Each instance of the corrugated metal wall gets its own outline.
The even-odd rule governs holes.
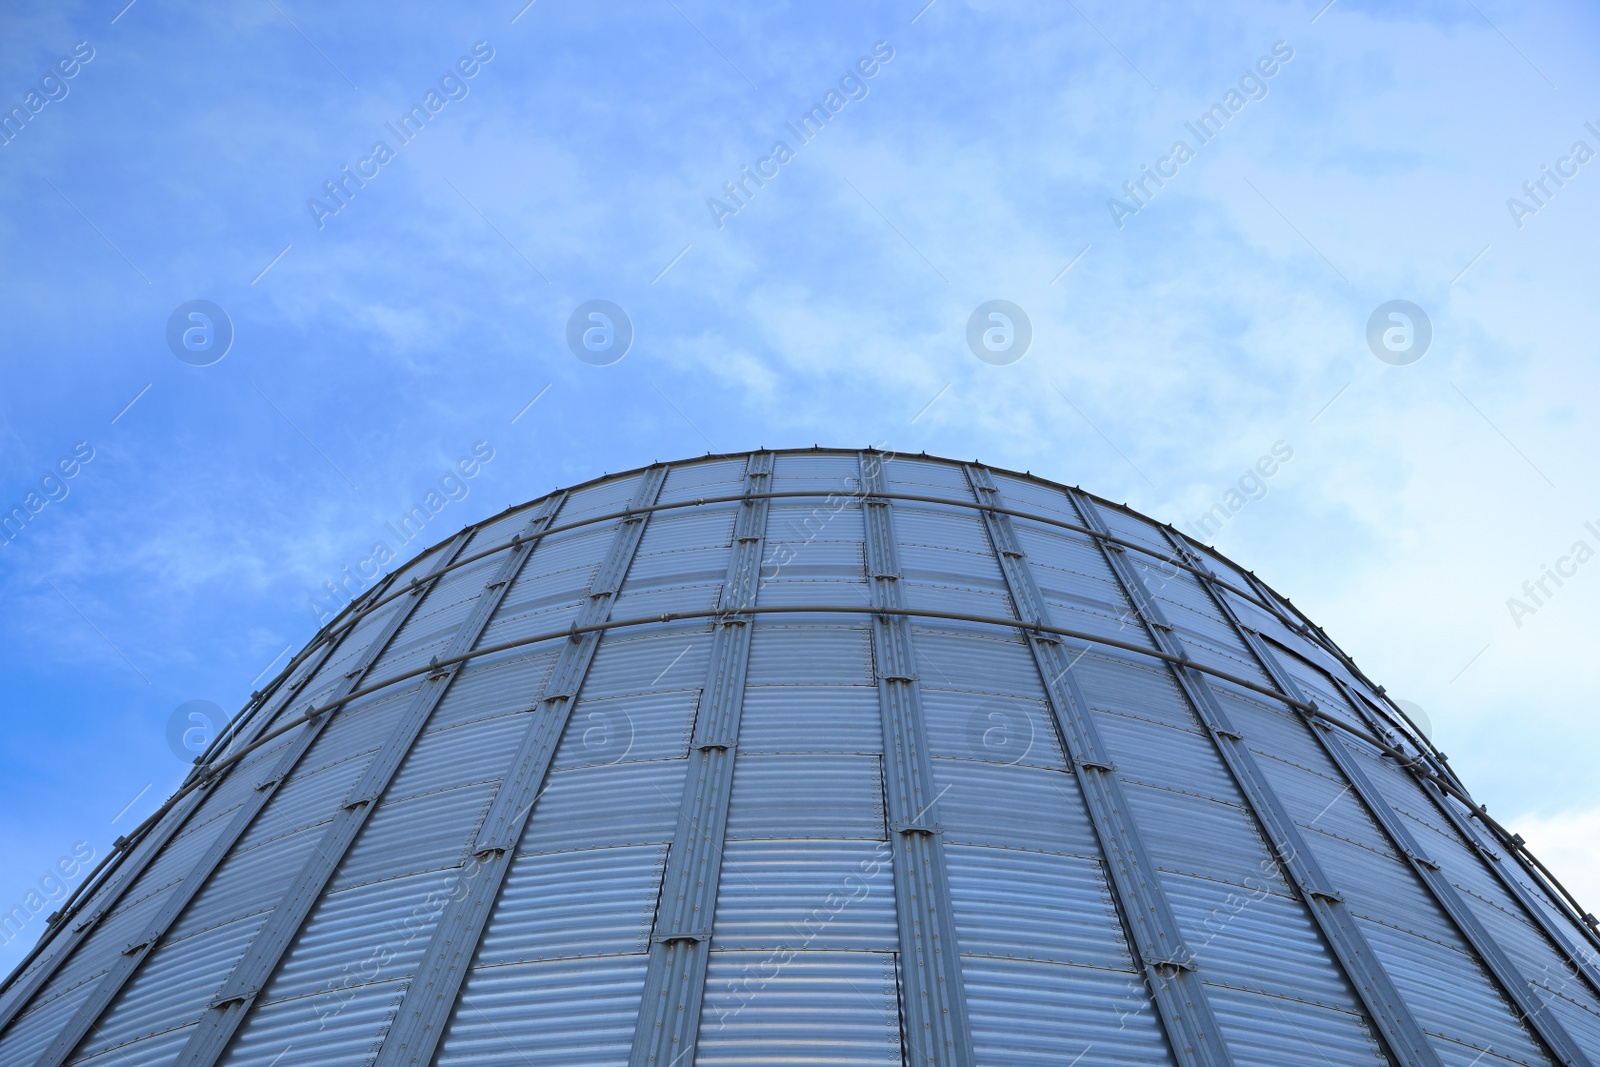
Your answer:
[[[1028,476],[924,457],[812,450],[708,458],[609,477],[496,517],[409,564],[327,630],[260,700],[238,735],[125,853],[0,994],[0,1064],[130,1067],[756,1063],[1058,1065],[1600,1065],[1600,953],[1566,902],[1462,797],[1451,773],[1337,649],[1245,570],[1128,511]]]

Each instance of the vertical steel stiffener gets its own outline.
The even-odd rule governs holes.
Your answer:
[[[753,623],[744,611],[757,603],[769,501],[760,495],[769,489],[773,457],[769,452],[750,455],[745,474],[746,500],[741,503],[734,525],[730,559],[718,606],[725,612],[714,618],[710,664],[702,691],[674,836],[655,913],[649,953],[649,968],[629,1062],[635,1067],[664,1066],[676,1062],[696,1045],[719,884]]]
[[[886,490],[882,453],[864,451],[859,458],[865,528],[865,562],[874,613],[872,635],[884,748],[884,782],[900,944],[902,1034],[908,1061],[939,1067],[970,1067],[975,1061],[969,1029],[948,882],[937,819],[938,795],[927,751],[924,720],[910,620],[895,612],[905,608],[891,502],[882,495]]]

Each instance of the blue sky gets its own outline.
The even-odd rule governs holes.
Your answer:
[[[478,445],[480,462],[406,554],[511,504],[608,471],[715,450],[822,443],[971,457],[1069,482],[1175,523],[1194,523],[1278,444],[1292,453],[1211,539],[1302,607],[1394,694],[1419,703],[1466,782],[1588,899],[1600,905],[1600,789],[1593,774],[1600,562],[1585,562],[1534,604],[1522,590],[1583,540],[1600,550],[1600,479],[1594,468],[1600,163],[1573,149],[1600,151],[1600,13],[1577,2],[1038,4],[914,0],[884,4],[532,3],[310,5],[294,0],[13,5],[0,38],[0,107],[24,109],[0,147],[0,506],[49,499],[1,550],[0,905],[8,908],[80,840],[99,853],[175,786],[185,767],[168,748],[168,720],[192,699],[237,709],[266,669],[316,630],[309,602]],[[635,336],[621,361],[596,367],[567,349],[568,316],[592,299],[624,308]],[[1368,348],[1368,317],[1397,298],[1423,308],[1434,336],[1420,361],[1391,366]],[[220,306],[235,335],[224,359],[196,367],[168,347],[168,318],[194,299]],[[1033,338],[1021,360],[996,366],[967,347],[967,318],[996,298],[1024,309]],[[808,142],[789,128],[816,105],[838,108]],[[1228,120],[1205,144],[1187,127],[1220,103]],[[323,187],[348,169],[368,175],[335,206]],[[387,127],[419,104],[428,122],[405,142]],[[748,169],[769,175],[736,205],[724,189]],[[1145,166],[1170,176],[1130,200]],[[41,923],[0,951],[9,968]]]

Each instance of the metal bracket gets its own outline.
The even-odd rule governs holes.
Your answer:
[[[710,941],[711,936],[709,931],[697,930],[699,931],[678,932],[652,936],[652,943],[665,945],[676,941],[695,943]]]

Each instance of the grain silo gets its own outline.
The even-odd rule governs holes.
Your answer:
[[[246,709],[171,798],[58,913],[40,947],[0,990],[0,1064],[229,1067],[825,1063],[935,1065],[1591,1065],[1600,1062],[1600,965],[1592,918],[1472,799],[1439,753],[1322,632],[1251,574],[1177,532],[1078,490],[976,464],[866,452],[807,450],[713,456],[606,477],[499,515],[425,552],[330,623]]]

